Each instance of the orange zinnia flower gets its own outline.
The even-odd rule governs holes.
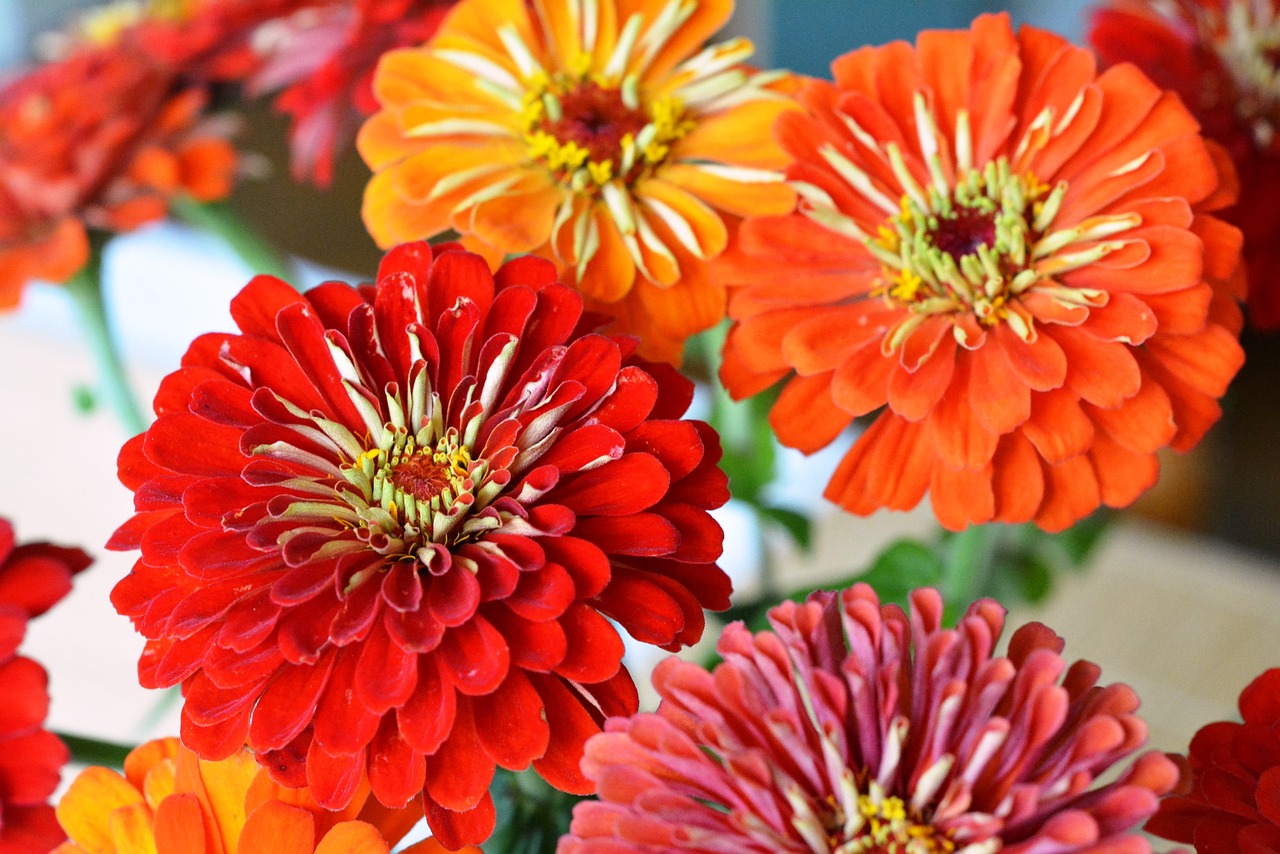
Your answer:
[[[274,783],[246,749],[216,763],[199,759],[174,737],[149,742],[132,751],[125,761],[124,776],[104,767],[91,767],[80,773],[57,805],[57,817],[70,839],[54,850],[53,854],[298,854],[385,854],[417,823],[421,810],[385,808],[370,798],[368,782],[364,780],[350,806],[336,812],[319,808],[307,789],[289,789]],[[412,846],[403,853],[423,854],[439,849],[431,842]]]
[[[1093,56],[1054,35],[1027,26],[1015,36],[1006,16],[983,16],[967,31],[921,33],[916,49],[904,43],[853,51],[834,62],[834,83],[810,82],[799,96],[808,113],[784,115],[778,125],[780,140],[796,161],[787,172],[803,199],[796,214],[744,223],[738,252],[724,274],[745,283],[733,292],[722,379],[735,395],[752,394],[787,377],[771,418],[781,442],[809,452],[826,445],[856,417],[880,412],[840,464],[825,494],[852,512],[911,508],[929,491],[938,519],[950,529],[993,520],[1062,529],[1101,505],[1124,506],[1157,480],[1157,449],[1192,447],[1221,413],[1216,401],[1240,366],[1239,232],[1206,213],[1231,200],[1230,164],[1215,157],[1177,95],[1162,92],[1130,65],[1096,74]]]
[[[201,89],[183,87],[174,76],[132,49],[87,47],[61,61],[43,66],[0,89],[0,310],[17,305],[25,282],[34,279],[65,282],[87,262],[89,250],[87,230],[127,231],[164,216],[171,198],[183,194],[204,202],[228,195],[237,166],[237,154],[226,138],[226,126],[202,120],[207,97]]]
[[[672,0],[638,3],[621,0],[544,0],[462,0],[428,45],[384,55],[375,78],[375,93],[384,108],[365,124],[357,144],[375,174],[366,191],[363,217],[375,240],[384,247],[453,230],[492,261],[506,253],[538,252],[558,262],[563,277],[618,321],[619,330],[641,336],[643,356],[674,361],[686,336],[715,324],[724,314],[724,288],[706,276],[705,262],[724,251],[734,216],[782,213],[792,208],[795,197],[776,171],[786,160],[769,131],[776,117],[794,105],[776,90],[786,78],[780,74],[755,74],[739,64],[754,51],[749,41],[736,39],[689,56],[730,17],[733,0]]]

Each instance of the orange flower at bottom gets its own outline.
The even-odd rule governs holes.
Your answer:
[[[57,817],[70,839],[54,850],[53,854],[297,854],[385,854],[416,824],[422,813],[416,809],[388,809],[368,798],[369,786],[364,780],[347,809],[328,812],[317,805],[307,789],[288,789],[273,782],[247,749],[216,763],[200,759],[173,737],[146,743],[128,754],[123,776],[107,768],[89,767],[77,777],[57,805]],[[441,850],[431,839],[408,848],[404,854],[427,854]]]

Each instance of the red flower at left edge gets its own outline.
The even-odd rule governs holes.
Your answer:
[[[88,566],[92,560],[83,550],[40,543],[16,545],[12,523],[0,518],[0,854],[28,854],[51,849],[65,838],[47,801],[58,785],[61,771],[70,756],[63,742],[44,728],[49,706],[46,671],[37,662],[16,654],[29,620],[44,613],[71,590],[71,577]]]
[[[723,534],[708,512],[729,498],[717,438],[706,424],[679,419],[691,400],[692,385],[670,368],[633,362],[634,339],[577,333],[583,303],[544,259],[518,258],[492,273],[481,257],[419,243],[390,251],[372,287],[327,283],[301,296],[279,280],[258,276],[231,302],[240,333],[199,337],[156,395],[157,422],[122,448],[119,476],[135,493],[136,516],[117,531],[109,547],[141,550],[141,559],[113,591],[113,601],[148,640],[138,670],[145,687],[183,685],[182,740],[205,759],[225,758],[247,741],[279,782],[308,788],[326,809],[344,806],[365,771],[376,799],[395,808],[421,794],[434,836],[451,849],[488,838],[496,817],[488,788],[496,766],[534,769],[556,788],[585,794],[592,786],[578,768],[584,741],[610,716],[634,713],[638,699],[611,619],[639,640],[673,650],[700,638],[705,608],[727,608],[730,582],[717,565]]]
[[[180,86],[174,76],[136,51],[122,47],[85,47],[60,61],[42,66],[0,88],[0,310],[16,307],[25,284],[34,279],[63,283],[88,262],[90,230],[124,232],[165,216],[170,199],[183,193],[199,201],[217,200],[229,194],[239,160],[222,123],[204,121],[205,91]]]

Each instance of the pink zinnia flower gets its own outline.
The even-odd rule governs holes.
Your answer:
[[[671,657],[659,666],[652,681],[664,700],[657,713],[609,720],[604,733],[589,740],[582,768],[597,784],[601,801],[580,804],[558,852],[892,852],[898,854],[1010,852],[1147,852],[1150,847],[1131,829],[1155,811],[1158,797],[1174,786],[1175,764],[1158,753],[1146,753],[1113,782],[1095,787],[1096,777],[1141,746],[1147,734],[1134,692],[1125,685],[1097,686],[1099,668],[1085,661],[1068,666],[1060,655],[1063,640],[1040,623],[1027,624],[1013,633],[1006,658],[992,654],[1005,622],[1003,608],[988,599],[972,604],[955,629],[941,629],[943,602],[935,590],[914,591],[909,616],[896,606],[882,606],[870,586],[858,585],[840,594],[818,591],[805,604],[785,603],[770,611],[773,630],[753,635],[740,623],[727,628],[718,646],[725,661],[712,672]]]

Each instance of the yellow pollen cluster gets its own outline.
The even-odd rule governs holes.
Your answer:
[[[672,144],[693,130],[695,123],[687,118],[681,100],[666,94],[644,104],[633,91],[622,92],[615,82],[590,71],[590,56],[582,55],[569,65],[569,72],[549,77],[542,75],[535,77],[522,99],[521,122],[524,129],[523,137],[529,158],[546,166],[561,182],[578,192],[603,186],[616,179],[631,182],[642,170],[659,165],[669,156]],[[591,150],[571,139],[563,140],[545,128],[563,119],[563,101],[584,86],[594,86],[605,91],[619,94],[624,105],[637,100],[632,110],[647,120],[638,132],[622,134],[614,157],[593,159]]]
[[[972,312],[983,326],[992,326],[1008,318],[1011,300],[1039,280],[1032,261],[1032,246],[1043,235],[1061,203],[1065,187],[1052,188],[1032,174],[1015,174],[1003,158],[960,176],[948,194],[930,186],[924,199],[903,194],[898,213],[885,220],[866,244],[882,265],[882,278],[873,293],[922,315]]]
[[[916,823],[909,818],[905,803],[899,797],[889,797],[878,800],[869,795],[860,795],[858,799],[858,810],[864,820],[861,836],[849,841],[840,850],[850,852],[883,852],[887,854],[949,854],[956,850],[955,843],[929,825]]]

